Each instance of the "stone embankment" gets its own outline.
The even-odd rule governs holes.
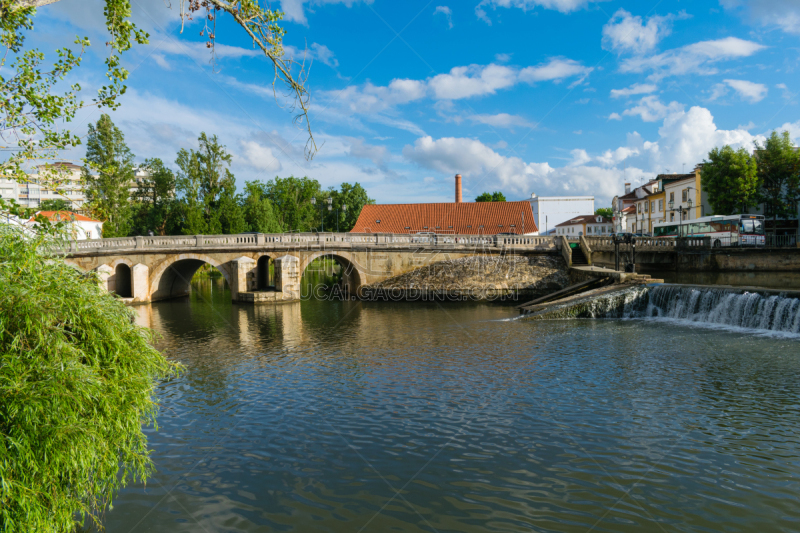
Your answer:
[[[567,266],[561,257],[552,255],[518,256],[479,255],[442,261],[363,287],[364,298],[387,296],[404,299],[434,298],[451,299],[503,299],[528,298],[544,295],[567,287],[570,283]]]

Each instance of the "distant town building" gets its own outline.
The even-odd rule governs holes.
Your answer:
[[[71,238],[77,240],[94,239],[98,239],[102,238],[102,234],[103,222],[91,218],[78,213],[66,211],[41,211],[36,214],[41,215],[47,218],[53,223],[64,222],[68,224]],[[31,225],[37,225],[33,217],[27,223]]]
[[[13,199],[21,206],[35,209],[45,200],[52,200],[61,199],[70,203],[72,209],[80,210],[85,200],[84,190],[81,179],[82,173],[82,167],[66,162],[59,162],[49,165],[41,165],[36,167],[34,171],[29,174],[26,183],[20,183],[6,177],[0,177],[0,196],[4,199]],[[58,173],[58,179],[62,181],[61,185],[53,191],[42,185],[43,178],[42,174],[47,171]]]
[[[393,204],[365,205],[362,209],[357,221],[351,232],[356,233],[384,233],[407,234],[427,233],[446,234],[474,234],[493,235],[503,233],[538,235],[538,227],[534,219],[530,201],[502,202],[463,202],[461,191],[461,175],[456,175],[455,202],[448,203]]]
[[[607,236],[613,233],[613,225],[611,220],[605,217],[598,215],[582,215],[569,220],[556,226],[555,231],[555,235],[564,235],[568,237],[589,236]]]
[[[586,213],[594,213],[594,196],[563,196],[541,197],[533,193],[528,201],[531,205],[536,225],[542,235],[554,234],[557,225]]]

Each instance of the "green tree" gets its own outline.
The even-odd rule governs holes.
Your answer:
[[[283,230],[276,216],[271,202],[268,197],[267,189],[265,183],[255,181],[245,183],[244,214],[247,223],[249,231],[255,231],[263,233],[281,233]]]
[[[755,157],[758,167],[758,175],[761,187],[760,194],[760,200],[764,203],[765,215],[774,217],[772,219],[797,216],[797,203],[800,190],[800,154],[791,139],[789,132],[785,131],[779,135],[774,130],[763,146],[757,140],[755,144]]]
[[[596,209],[595,214],[595,215],[604,217],[610,219],[613,217],[613,209],[610,207],[606,208],[600,208]]]
[[[758,201],[759,179],[755,160],[745,148],[734,151],[732,147],[726,145],[721,148],[715,148],[708,154],[708,160],[704,161],[701,172],[702,187],[715,214],[726,215],[745,212],[751,207],[757,205]]]
[[[218,204],[218,210],[221,228],[221,232],[225,234],[236,234],[248,231],[248,224],[246,220],[244,210],[241,204],[242,200],[240,195],[236,195],[234,185],[230,184],[223,189]]]
[[[89,124],[83,178],[87,203],[86,208],[103,222],[103,238],[127,236],[131,227],[132,219],[132,206],[130,200],[130,190],[134,183],[134,157],[124,140],[124,136],[121,130],[115,126],[108,115],[103,114],[96,125]]]
[[[41,202],[38,209],[41,211],[72,211],[73,209],[71,205],[68,201],[58,198],[60,199],[48,199]]]
[[[505,197],[502,192],[497,191],[492,193],[485,192],[476,197],[476,202],[503,202],[507,201]]]
[[[143,235],[151,231],[158,235],[167,235],[170,224],[175,215],[176,177],[172,170],[165,166],[159,158],[145,160],[144,164],[139,168],[139,174],[136,178],[136,187],[133,223],[133,234]]]
[[[215,134],[209,138],[204,131],[198,139],[199,149],[180,149],[176,160],[179,170],[177,182],[177,190],[182,193],[185,204],[184,234],[218,234],[223,232],[223,223],[219,209],[220,194],[226,189],[235,190],[235,178],[228,168],[232,161],[232,156],[220,142]]]
[[[154,425],[158,406],[153,395],[155,383],[179,370],[151,346],[151,332],[134,324],[133,313],[124,303],[99,287],[95,277],[83,275],[47,251],[53,241],[45,235],[27,236],[20,228],[0,225],[0,324],[0,506],[0,529],[6,533],[41,532],[73,533],[76,516],[99,523],[99,516],[118,490],[132,480],[144,481],[153,470],[142,425]]]
[[[357,181],[355,184],[343,183],[338,191],[332,187],[322,193],[317,201],[323,201],[325,218],[324,228],[328,231],[337,231],[347,232],[353,228],[364,205],[376,203],[374,199],[369,198],[368,193]],[[332,198],[331,210],[327,210],[326,198]]]
[[[277,177],[266,184],[267,196],[272,204],[281,227],[286,231],[305,232],[321,228],[320,219],[322,206],[320,202],[321,194],[320,184],[316,181],[307,177],[297,178],[291,176],[287,178]],[[318,202],[315,206],[311,201],[312,197]]]

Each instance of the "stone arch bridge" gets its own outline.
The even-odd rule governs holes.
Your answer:
[[[478,254],[559,254],[565,251],[566,242],[559,238],[535,236],[413,235],[335,233],[309,233],[305,234],[260,234],[134,237],[77,241],[70,242],[68,247],[61,250],[67,263],[84,272],[96,271],[104,287],[133,303],[143,303],[183,296],[189,293],[192,276],[205,263],[219,270],[229,284],[233,300],[246,302],[295,300],[300,298],[300,278],[315,258],[330,256],[343,266],[342,289],[348,294],[359,296],[363,287],[440,261]]]

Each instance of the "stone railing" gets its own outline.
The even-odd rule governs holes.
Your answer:
[[[485,247],[503,249],[509,248],[534,251],[555,251],[560,249],[561,241],[553,237],[513,235],[492,235],[417,234],[299,233],[276,234],[197,235],[193,236],[147,236],[71,241],[68,246],[58,250],[62,253],[87,255],[118,251],[139,251],[178,250],[186,248],[250,248],[273,247],[286,249],[311,248],[349,249],[362,247],[415,248],[425,247],[464,248]]]

